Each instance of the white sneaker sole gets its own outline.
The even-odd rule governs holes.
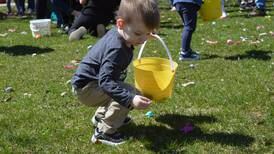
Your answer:
[[[95,127],[99,126],[98,125],[98,122],[95,118],[95,116],[93,116],[91,120],[92,125]],[[132,121],[132,118],[130,118],[131,120],[130,120],[125,123],[124,122],[122,126],[130,124]]]
[[[97,139],[94,134],[93,136],[92,134],[91,142],[95,144],[104,144],[112,146],[117,146],[122,144],[126,142],[125,141],[118,143],[114,143],[109,141]]]
[[[96,120],[94,115],[91,120],[92,123],[94,127],[97,127],[98,126],[98,122]]]

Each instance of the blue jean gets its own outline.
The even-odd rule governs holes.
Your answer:
[[[25,9],[25,4],[24,6],[25,0],[17,0],[17,6],[18,14],[20,15],[24,15]]]
[[[264,11],[265,7],[265,0],[255,0],[257,10],[258,9],[263,9]]]
[[[64,20],[63,15],[65,15],[69,16],[73,10],[66,1],[62,0],[50,0],[51,4],[52,4],[52,8],[57,17],[57,25],[60,26],[62,24],[64,24]]]
[[[35,1],[33,0],[28,0],[28,9],[31,9],[29,10],[34,11],[35,7]]]
[[[191,43],[192,35],[196,28],[197,18],[197,13],[200,8],[201,7],[197,5],[192,3],[187,3],[181,2],[175,4],[176,9],[178,12],[184,24],[184,26],[182,34],[182,41],[181,43],[182,51],[186,53],[191,51]]]
[[[49,15],[50,9],[48,8],[49,2],[49,0],[37,0],[35,1],[36,17],[38,19],[43,19],[48,18],[51,16]]]
[[[11,13],[12,9],[11,8],[11,0],[7,0],[6,3],[8,11],[8,13]]]

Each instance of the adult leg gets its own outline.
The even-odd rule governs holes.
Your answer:
[[[84,14],[82,11],[80,15],[80,16],[74,20],[73,24],[72,25],[69,30],[69,39],[70,41],[79,40],[83,35],[87,33],[87,31],[92,31],[96,29],[96,26],[98,21],[96,16],[92,14]]]
[[[6,2],[8,13],[8,15],[12,13],[11,4],[11,0],[7,0]]]
[[[25,0],[17,0],[18,8],[18,14],[21,16],[23,16],[25,11]]]
[[[48,7],[47,9],[48,0],[36,0],[35,6],[36,10],[36,17],[37,19],[41,19],[48,18]]]
[[[28,0],[28,8],[30,12],[28,13],[32,14],[35,10],[35,1],[33,0]]]

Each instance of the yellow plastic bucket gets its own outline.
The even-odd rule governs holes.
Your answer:
[[[157,101],[162,100],[171,96],[174,83],[176,69],[177,69],[178,65],[176,62],[172,61],[170,54],[167,48],[166,47],[169,57],[169,59],[160,58],[156,57],[150,57],[140,58],[141,56],[142,51],[146,43],[146,41],[142,46],[137,59],[133,61],[134,71],[135,81],[135,85],[138,90],[140,90],[143,95],[155,101]]]
[[[208,21],[216,19],[219,19],[220,18],[222,14],[221,5],[221,0],[204,0],[200,10],[199,12],[201,16],[204,21]]]

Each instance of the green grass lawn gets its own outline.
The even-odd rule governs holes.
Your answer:
[[[63,68],[73,60],[79,60],[86,54],[88,46],[95,44],[98,39],[87,35],[83,40],[76,42],[68,42],[68,36],[59,32],[55,25],[52,25],[52,36],[36,39],[32,37],[29,27],[29,19],[14,19],[0,20],[0,34],[8,33],[6,37],[0,37],[0,153],[156,153],[274,153],[274,72],[274,62],[273,58],[274,52],[274,11],[272,2],[268,2],[268,17],[247,17],[248,12],[239,12],[239,8],[230,2],[226,8],[229,15],[227,19],[210,22],[204,22],[199,18],[196,32],[193,34],[192,48],[200,52],[202,59],[194,62],[178,62],[178,55],[180,45],[182,28],[180,19],[177,13],[169,11],[168,2],[161,0],[161,26],[159,33],[170,49],[174,59],[179,65],[176,74],[173,96],[169,99],[160,103],[154,103],[148,110],[132,110],[131,115],[135,122],[121,129],[129,138],[125,144],[115,148],[103,145],[95,145],[90,142],[90,138],[93,133],[93,128],[90,119],[96,108],[89,108],[79,103],[71,92],[71,87],[66,81],[70,80],[75,70],[70,70]],[[150,41],[145,50],[143,56],[168,57],[158,41]],[[193,132],[185,134],[181,132],[180,128],[190,122],[194,127]],[[133,67],[130,66],[127,81],[134,84]],[[154,117],[148,118],[145,113],[152,110]],[[231,46],[225,42],[229,39],[236,41]],[[185,87],[182,85],[191,81],[196,83]],[[8,92],[3,91],[8,87],[12,87],[13,91]],[[209,44],[208,41],[218,41],[217,44]],[[15,32],[9,32],[8,29],[15,29]],[[248,38],[242,42],[241,38]],[[0,9],[5,12],[5,7]],[[27,34],[21,34],[24,30]],[[136,56],[139,48],[136,48]]]

